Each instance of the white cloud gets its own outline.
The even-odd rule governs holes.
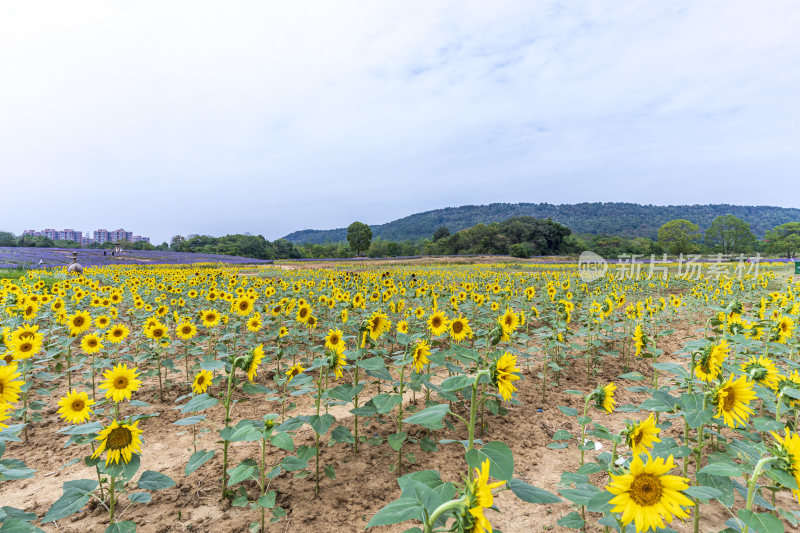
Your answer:
[[[16,2],[0,6],[0,102],[0,174],[6,193],[0,225],[19,233],[24,228],[121,226],[163,241],[176,233],[255,232],[273,239],[298,228],[343,226],[357,218],[373,224],[438,206],[508,201],[636,201],[644,203],[750,203],[798,206],[800,115],[796,90],[800,83],[800,6],[791,0],[754,4],[742,0],[725,2],[390,2]]]

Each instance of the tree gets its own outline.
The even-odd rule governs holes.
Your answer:
[[[685,219],[676,219],[668,222],[661,226],[658,231],[658,237],[659,243],[671,254],[690,253],[698,251],[697,241],[700,239],[699,226]]]
[[[180,251],[181,245],[187,239],[181,235],[174,235],[171,239],[170,246],[171,251]]]
[[[750,225],[746,222],[730,214],[715,217],[705,234],[705,241],[707,246],[724,254],[739,253],[752,250],[754,244],[756,239],[750,229]]]
[[[17,246],[18,242],[17,238],[10,232],[0,231],[0,246],[7,247],[13,247]]]
[[[351,249],[358,257],[363,252],[369,249],[372,238],[372,231],[369,226],[361,222],[355,221],[347,228],[347,240]]]
[[[443,226],[441,226],[434,232],[433,237],[433,241],[437,241],[443,238],[449,237],[451,233],[450,231],[447,227]]]
[[[765,240],[767,244],[767,249],[772,252],[784,254],[785,252],[787,258],[793,258],[800,248],[800,222],[789,222],[775,227],[767,232],[765,236]]]

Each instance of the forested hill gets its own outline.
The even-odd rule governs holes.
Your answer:
[[[437,228],[444,226],[453,232],[468,228],[480,223],[500,222],[512,217],[529,216],[540,218],[549,218],[568,227],[576,234],[595,234],[655,238],[659,227],[671,219],[687,219],[699,225],[703,232],[716,216],[731,214],[749,223],[754,234],[761,239],[767,230],[787,222],[800,221],[800,209],[763,206],[738,206],[722,204],[706,205],[661,206],[626,203],[601,203],[559,204],[539,203],[472,205],[439,209],[415,214],[383,224],[371,226],[375,238],[394,241],[414,241],[431,237]],[[319,244],[346,240],[346,227],[329,230],[303,230],[294,232],[283,238],[294,243]]]

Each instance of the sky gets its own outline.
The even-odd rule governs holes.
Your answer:
[[[800,2],[793,0],[577,1],[295,1],[68,1],[4,0],[0,5],[0,230],[124,228],[159,243],[174,235],[252,233],[275,239],[296,230],[344,227],[356,220],[375,225],[432,208],[498,202],[570,203],[620,201],[662,205],[719,203],[800,207]]]

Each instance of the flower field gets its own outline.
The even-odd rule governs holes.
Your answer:
[[[278,269],[265,264],[241,272],[236,265],[189,269],[173,265],[96,265],[71,278],[60,268],[30,271],[20,279],[0,281],[1,326],[0,367],[0,532],[337,531],[681,531],[780,532],[800,529],[800,437],[797,433],[800,402],[796,325],[800,311],[800,285],[782,263],[743,273],[704,264],[689,276],[668,267],[653,277],[619,279],[611,274],[585,283],[576,264],[374,264],[344,261],[326,268]]]

